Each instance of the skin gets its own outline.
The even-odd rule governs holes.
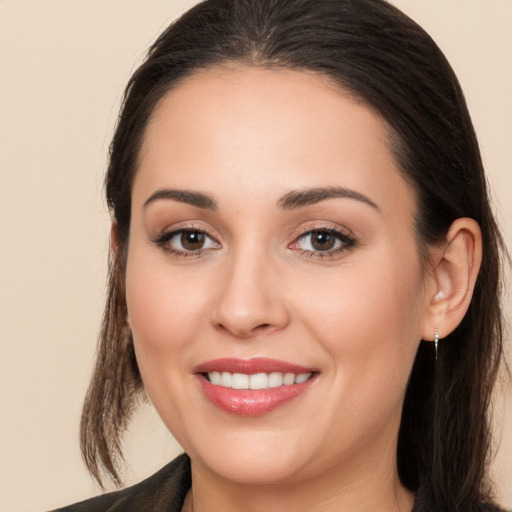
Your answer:
[[[157,107],[146,133],[132,194],[132,214],[126,276],[128,319],[133,334],[137,359],[147,392],[163,421],[191,457],[193,485],[183,510],[312,511],[406,511],[412,508],[413,496],[400,485],[396,465],[396,443],[406,385],[421,337],[432,340],[435,326],[440,326],[441,337],[458,322],[453,308],[463,315],[478,257],[462,257],[478,249],[477,229],[466,218],[448,234],[454,242],[432,252],[434,272],[427,272],[420,260],[414,226],[415,193],[402,177],[388,144],[388,127],[380,117],[323,78],[296,71],[233,67],[198,72],[167,94]],[[250,418],[230,414],[214,406],[202,392],[193,368],[206,361],[223,357],[276,359],[318,370],[316,380],[303,395],[268,413]],[[285,210],[279,201],[293,190],[341,186],[367,198],[336,197]],[[145,202],[162,188],[205,193],[216,201],[215,211],[167,197]],[[178,235],[159,244],[163,234],[177,229],[201,230],[209,235],[201,251],[185,251]],[[338,230],[343,236],[335,242],[339,252],[312,250],[310,230]],[[452,269],[470,268],[464,276]]]

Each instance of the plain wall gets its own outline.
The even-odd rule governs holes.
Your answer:
[[[190,0],[0,0],[0,429],[0,511],[11,512],[44,510],[70,503],[98,493],[82,465],[78,445],[78,430],[81,406],[91,370],[104,299],[109,220],[102,196],[102,182],[108,146],[124,85],[150,43],[171,20],[194,2]],[[497,210],[511,248],[512,242],[512,0],[394,0],[395,4],[425,27],[448,56],[462,83],[480,140]],[[142,408],[127,435],[127,484],[137,481],[166,463],[179,449],[149,406]],[[512,394],[506,382],[496,402],[496,416],[502,431],[501,445],[493,469],[503,503],[512,508]]]

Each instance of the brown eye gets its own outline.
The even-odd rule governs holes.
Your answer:
[[[220,244],[213,238],[209,236],[206,232],[196,229],[181,229],[165,233],[152,241],[166,252],[178,256],[194,256],[210,250],[220,248]]]
[[[202,249],[205,243],[205,234],[199,231],[182,231],[180,238],[181,245],[185,250],[192,251],[198,250]]]
[[[312,248],[317,251],[326,251],[330,250],[334,248],[337,241],[335,235],[327,231],[312,231],[310,234],[310,243]]]
[[[356,240],[350,236],[337,230],[325,228],[326,229],[314,229],[303,234],[294,242],[289,247],[292,249],[297,249],[301,251],[307,256],[312,258],[319,257],[325,257],[334,256],[356,245]]]

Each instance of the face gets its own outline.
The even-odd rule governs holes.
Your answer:
[[[246,483],[293,482],[323,474],[360,471],[379,460],[394,467],[396,441],[405,389],[419,341],[426,304],[425,277],[419,257],[414,228],[415,200],[413,191],[402,178],[389,147],[387,126],[377,115],[322,78],[295,71],[240,68],[200,71],[167,94],[158,105],[145,135],[138,171],[133,185],[132,210],[126,279],[128,312],[138,363],[147,392],[164,422],[199,468],[223,478]]]

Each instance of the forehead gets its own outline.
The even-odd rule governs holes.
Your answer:
[[[411,200],[412,192],[401,175],[390,147],[390,129],[380,116],[337,86],[328,78],[299,71],[242,67],[206,69],[194,74],[164,96],[155,109],[145,134],[134,190],[143,188],[147,194],[158,187],[191,188],[215,188],[222,192],[223,184],[267,198],[273,189],[277,195],[291,188],[337,185],[364,190],[365,194],[379,196],[390,194],[397,199],[396,206],[405,199]]]

